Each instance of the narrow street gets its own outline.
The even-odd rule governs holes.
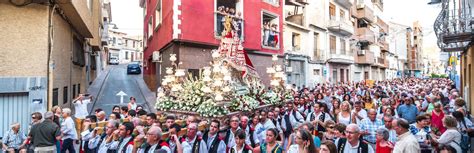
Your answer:
[[[136,98],[138,105],[143,105],[144,109],[148,111],[149,107],[146,103],[145,97],[140,88],[139,83],[141,83],[142,75],[132,74],[127,74],[127,64],[122,64],[120,65],[110,65],[109,73],[106,77],[101,89],[98,93],[98,95],[95,100],[95,104],[89,105],[91,112],[98,108],[102,108],[109,115],[112,111],[112,107],[116,105],[122,106],[126,106],[129,101],[129,98],[132,96]],[[127,94],[124,97],[122,105],[120,102],[121,97],[116,95],[121,91]]]

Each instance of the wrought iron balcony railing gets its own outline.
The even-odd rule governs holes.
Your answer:
[[[442,9],[440,13],[434,23],[434,30],[438,38],[437,44],[443,51],[447,52],[464,51],[470,44],[474,37],[474,18],[473,13],[474,9],[471,7],[474,5],[472,1],[464,0],[441,0]]]

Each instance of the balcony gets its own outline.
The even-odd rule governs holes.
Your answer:
[[[388,64],[384,58],[380,57],[378,57],[377,59],[377,63],[376,61],[375,65],[381,68],[387,68]]]
[[[329,30],[340,34],[345,36],[349,36],[354,34],[354,28],[350,22],[346,20],[336,20],[336,19],[333,15],[330,20],[327,27],[328,29]]]
[[[387,42],[383,41],[379,41],[379,45],[381,46],[381,51],[384,52],[389,52],[389,44]]]
[[[304,26],[305,22],[304,23],[305,14],[304,16],[305,9],[305,5],[309,4],[305,1],[307,0],[286,0],[285,3],[285,11],[284,13],[286,14],[285,21],[291,22],[300,26]]]
[[[373,43],[375,42],[375,37],[374,32],[367,27],[363,27],[361,28],[357,28],[356,30],[356,34],[361,42],[362,41]]]
[[[357,52],[358,56],[355,56],[355,62],[358,64],[367,64],[371,65],[375,62],[373,61],[374,57],[374,53],[369,50],[358,50]]]
[[[312,62],[317,63],[325,63],[326,59],[325,52],[324,50],[316,49],[313,51],[313,55]]]
[[[285,21],[291,22],[298,25],[303,26],[304,26],[304,22],[303,21],[304,17],[303,14],[297,14],[293,15],[288,15],[285,19]]]
[[[347,8],[347,9],[351,8],[352,4],[351,0],[334,0],[334,2],[335,2],[342,6],[343,7]]]
[[[474,39],[474,15],[471,10],[472,10],[467,1],[466,2],[454,0],[450,0],[446,1],[443,1],[441,5],[442,9],[434,23],[434,30],[438,39],[437,43],[441,50],[447,52],[451,52],[462,51],[466,50]]]
[[[354,57],[350,54],[348,54],[348,51],[340,50],[337,53],[334,49],[329,55],[328,62],[333,63],[350,64],[354,63]]]
[[[388,24],[385,23],[381,18],[377,17],[377,23],[376,23],[380,28],[382,32],[387,33],[389,32],[389,28]]]
[[[108,45],[109,37],[108,29],[108,25],[107,23],[103,25],[103,29],[101,29],[101,39],[102,45]]]
[[[353,13],[355,13],[355,17],[359,19],[363,19],[369,22],[369,23],[373,23],[375,19],[375,17],[373,12],[374,11],[364,5],[358,5],[356,8],[355,12]]]

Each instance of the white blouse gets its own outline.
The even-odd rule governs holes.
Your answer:
[[[338,123],[343,123],[341,124],[349,125],[351,122],[351,115],[347,116],[349,117],[344,118],[342,114],[342,112],[339,112],[337,120],[338,120]]]

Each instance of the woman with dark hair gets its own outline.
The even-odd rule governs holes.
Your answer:
[[[343,100],[341,101],[347,101],[351,102],[351,96],[349,94],[345,94],[343,97]]]
[[[307,130],[301,129],[297,131],[296,132],[296,136],[295,140],[296,144],[290,146],[287,152],[288,153],[312,153],[317,152],[316,148],[314,144],[312,135]]]
[[[318,153],[337,153],[336,145],[331,141],[325,141],[323,143],[322,141],[320,152]]]
[[[266,131],[266,135],[265,142],[261,143],[259,147],[254,148],[253,151],[257,153],[282,153],[283,151],[282,147],[276,142],[276,138],[278,135],[278,133],[276,129],[275,128],[271,128],[267,130]]]
[[[112,112],[115,112],[120,113],[120,109],[121,111],[120,106],[116,105],[114,107],[113,105]]]
[[[324,100],[324,95],[322,93],[318,93],[316,96],[316,101],[319,102],[319,101],[323,102]]]
[[[363,101],[363,107],[368,110],[369,109],[375,109],[376,107],[376,105],[370,96],[366,96]]]

